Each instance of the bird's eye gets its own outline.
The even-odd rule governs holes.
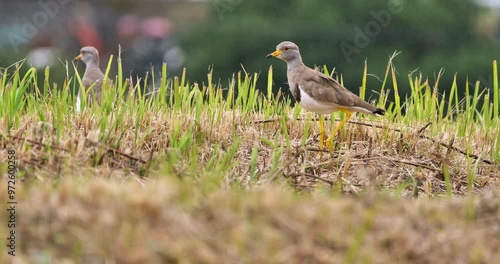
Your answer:
[[[81,51],[81,54],[84,55],[85,53],[85,51]]]
[[[291,48],[285,47],[284,50],[287,51]]]

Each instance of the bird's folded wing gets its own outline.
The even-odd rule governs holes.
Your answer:
[[[310,69],[308,69],[307,73],[303,75],[302,82],[298,85],[315,100],[326,104],[330,103],[338,106],[355,107],[359,107],[364,108],[372,112],[376,110],[377,108],[366,102],[341,85],[334,79],[320,72]]]

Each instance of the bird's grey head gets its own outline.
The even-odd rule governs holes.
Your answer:
[[[296,61],[301,62],[301,56],[299,51],[299,47],[294,43],[289,41],[284,41],[277,45],[276,49],[277,50],[272,53],[271,53],[266,56],[267,58],[272,57],[276,57],[288,63],[288,62],[292,62]]]
[[[80,60],[84,62],[87,66],[98,66],[99,64],[99,57],[98,50],[95,48],[91,46],[87,46],[82,48],[81,47],[80,53],[81,54],[74,58],[76,60]]]

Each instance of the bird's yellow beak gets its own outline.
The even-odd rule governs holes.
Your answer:
[[[82,54],[80,54],[73,59],[75,60],[81,60],[82,56]]]
[[[266,58],[274,57],[278,56],[282,54],[282,51],[281,50],[277,50],[267,55]]]

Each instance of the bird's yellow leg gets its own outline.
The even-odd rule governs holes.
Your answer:
[[[340,130],[350,118],[352,114],[351,112],[343,109],[341,109],[339,110],[345,113],[345,117],[333,132],[329,138],[327,140],[326,145],[327,147],[331,152],[332,148],[332,144],[333,138]]]
[[[323,117],[320,113],[319,118],[320,131],[319,142],[319,149],[321,150],[323,149],[324,139],[325,131],[324,126],[324,122]]]

